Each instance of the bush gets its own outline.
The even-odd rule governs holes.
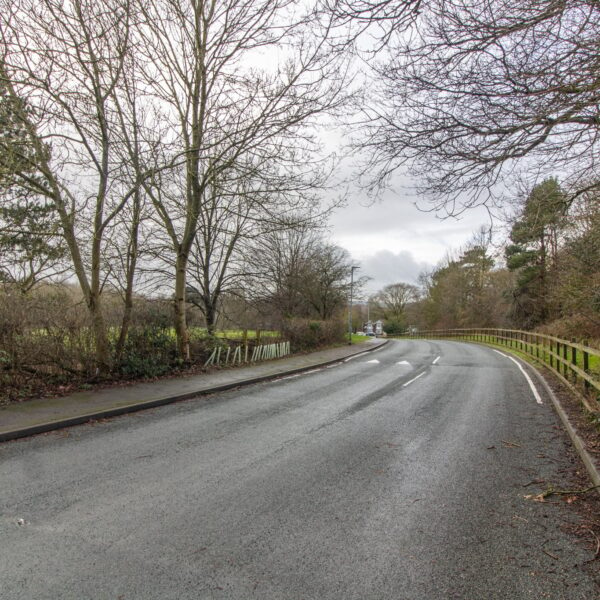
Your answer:
[[[289,319],[284,322],[282,328],[282,336],[291,342],[290,344],[293,351],[303,351],[343,342],[345,339],[345,326],[343,322],[338,320],[329,320],[325,321],[302,319]]]
[[[171,370],[176,363],[176,344],[170,329],[149,325],[142,327],[134,327],[129,330],[122,357],[119,366],[120,373],[126,377],[155,377],[166,373]]]
[[[190,331],[190,353],[193,362],[204,364],[203,363],[207,360],[214,349],[218,347],[225,349],[228,347],[228,341],[209,334],[205,329],[197,328],[192,328]]]
[[[404,333],[406,329],[404,322],[396,319],[385,321],[383,329],[387,335],[400,335]]]

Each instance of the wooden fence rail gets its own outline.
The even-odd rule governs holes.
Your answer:
[[[470,329],[453,329],[420,331],[400,337],[404,339],[411,338],[438,339],[455,339],[478,342],[501,346],[521,352],[547,365],[570,385],[584,392],[586,396],[595,400],[594,404],[589,406],[595,413],[600,407],[600,350],[588,346],[586,342],[578,343],[543,334],[519,330],[488,328],[472,328]]]

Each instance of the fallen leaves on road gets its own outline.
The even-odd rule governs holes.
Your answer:
[[[571,504],[579,499],[579,495],[585,494],[599,488],[600,486],[593,486],[579,490],[564,490],[556,489],[550,486],[545,490],[538,494],[529,494],[524,496],[525,500],[530,500],[538,502],[545,502],[547,497],[554,495],[568,496],[565,500],[567,503]]]
[[[559,560],[559,557],[552,553],[542,548],[542,552],[548,556],[554,559],[555,560]]]
[[[596,541],[596,549],[594,554],[592,558],[584,562],[589,563],[597,559],[600,554],[600,539],[592,529],[588,527],[584,528],[587,529],[594,537]]]
[[[501,440],[502,444],[506,447],[513,448],[520,448],[522,447],[519,443],[511,441],[503,440]]]
[[[545,492],[543,492],[539,494],[528,494],[523,497],[527,500],[531,500],[537,502],[546,502],[545,498],[546,498]]]

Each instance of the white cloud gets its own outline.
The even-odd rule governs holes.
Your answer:
[[[332,237],[334,242],[347,249],[361,267],[360,274],[372,277],[367,287],[368,292],[373,292],[388,284],[402,281],[416,284],[419,273],[432,267],[450,253],[454,253],[468,242],[479,227],[489,221],[485,209],[472,209],[464,213],[459,219],[453,218],[439,219],[434,213],[418,210],[409,192],[397,192],[389,191],[380,202],[369,204],[355,199],[334,214],[331,219]]]

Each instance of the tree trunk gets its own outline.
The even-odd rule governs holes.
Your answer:
[[[547,309],[548,304],[547,295],[547,258],[546,254],[547,254],[545,239],[546,232],[543,228],[540,240],[540,275],[541,307],[539,316],[542,323],[547,319],[548,310]]]
[[[177,257],[176,265],[175,284],[174,315],[174,322],[177,339],[177,344],[179,356],[188,362],[190,359],[189,334],[187,326],[187,317],[186,296],[185,292],[186,284],[187,260],[188,258],[187,254],[179,253]]]
[[[91,315],[93,332],[95,341],[96,361],[97,366],[96,375],[105,375],[109,373],[111,369],[110,352],[110,347],[104,317],[101,309],[100,294],[96,292],[90,294],[88,302],[88,307]]]
[[[204,298],[204,309],[207,331],[209,335],[213,335],[215,330],[216,324],[216,311],[215,304],[211,298]]]
[[[126,280],[126,284],[124,302],[124,311],[121,325],[120,332],[115,351],[115,364],[118,365],[121,361],[128,332],[130,326],[133,307],[133,288],[138,256],[138,240],[140,220],[140,194],[138,190],[135,195],[135,200],[133,217],[128,250]]]

